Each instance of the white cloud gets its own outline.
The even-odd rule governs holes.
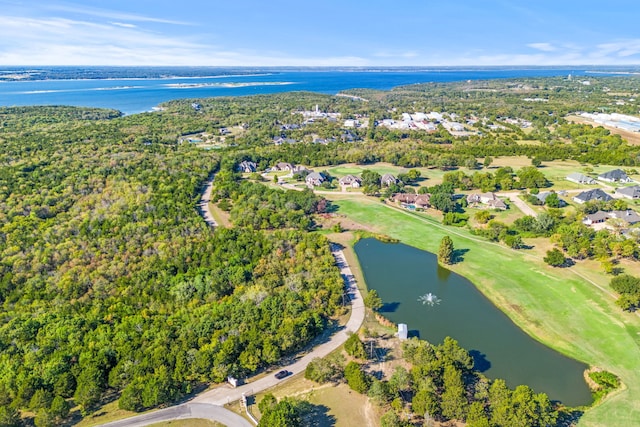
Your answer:
[[[117,22],[110,22],[111,25],[117,26],[125,28],[137,28],[137,26],[133,24]]]
[[[528,47],[545,52],[552,52],[557,50],[558,49],[551,44],[549,43],[531,43],[526,45],[528,46]]]
[[[95,17],[119,21],[150,22],[177,25],[192,25],[191,23],[154,17],[135,14],[124,13],[105,9],[80,6],[57,5],[56,4],[45,6],[47,10],[70,13],[78,14]]]

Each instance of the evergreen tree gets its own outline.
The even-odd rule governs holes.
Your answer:
[[[454,249],[453,242],[449,236],[444,236],[441,241],[439,248],[438,255],[438,261],[443,264],[447,264],[448,265],[453,263],[453,259]]]

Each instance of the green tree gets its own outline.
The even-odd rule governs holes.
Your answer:
[[[369,387],[369,380],[359,364],[351,360],[346,366],[344,372],[345,378],[349,387],[359,393],[364,394],[366,393]]]
[[[441,401],[442,415],[450,419],[457,419],[462,420],[464,419],[468,409],[468,403],[465,396],[465,390],[462,378],[462,372],[453,365],[446,365],[444,369],[443,381],[444,385],[444,391],[441,396]]]
[[[559,208],[561,207],[561,203],[560,199],[557,194],[557,193],[553,192],[552,193],[548,195],[545,201],[546,206],[552,208]]]
[[[381,427],[400,427],[402,426],[402,422],[400,418],[396,413],[396,412],[392,410],[385,413],[380,419],[380,423]]]
[[[447,264],[448,265],[453,263],[454,248],[452,239],[448,236],[444,236],[440,243],[438,254],[438,261],[443,264]]]
[[[556,248],[547,251],[546,255],[543,259],[547,264],[554,267],[558,267],[562,266],[566,263],[566,259],[562,251]]]
[[[351,333],[349,337],[346,341],[344,345],[345,351],[351,356],[355,357],[359,359],[366,359],[367,357],[363,342],[360,339],[359,335],[356,333]]]
[[[479,401],[475,401],[470,405],[469,410],[466,420],[468,427],[491,427],[491,425],[483,403]]]
[[[483,165],[485,168],[489,168],[489,167],[493,162],[493,158],[489,156],[485,156],[483,163]]]
[[[19,412],[14,408],[7,406],[0,406],[0,427],[19,427],[23,425]]]
[[[52,402],[49,410],[50,414],[54,417],[56,424],[61,424],[62,420],[68,417],[71,407],[70,403],[61,396],[57,395]]]
[[[369,290],[364,298],[364,305],[374,311],[379,310],[383,305],[382,300],[378,293],[375,289]]]

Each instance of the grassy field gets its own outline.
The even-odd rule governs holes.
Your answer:
[[[305,379],[303,375],[299,374],[278,386],[265,392],[259,393],[255,396],[255,401],[251,408],[252,413],[259,418],[258,404],[266,393],[271,393],[279,399],[285,397],[292,397],[308,401],[315,406],[315,411],[308,421],[308,425],[343,427],[360,426],[378,427],[379,409],[371,404],[366,396],[353,391],[345,384],[326,384],[320,385]],[[239,414],[241,411],[237,403],[228,407]]]
[[[543,264],[539,251],[515,251],[473,236],[466,230],[446,227],[425,216],[388,207],[375,199],[335,200],[339,208],[338,213],[418,248],[435,252],[443,235],[451,235],[456,248],[468,249],[463,262],[451,268],[472,280],[488,297],[521,327],[536,339],[572,357],[615,373],[625,383],[621,390],[608,397],[596,407],[588,410],[580,420],[580,426],[629,426],[640,425],[640,318],[636,315],[622,312],[614,304],[614,299],[607,289],[608,279],[585,264],[569,269],[554,269]]]

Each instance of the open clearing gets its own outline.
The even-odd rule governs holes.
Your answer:
[[[624,388],[585,413],[579,425],[592,426],[629,426],[640,425],[640,318],[634,314],[624,313],[614,304],[614,299],[607,291],[607,280],[600,274],[586,276],[603,290],[583,278],[582,268],[556,269],[545,265],[535,251],[516,251],[471,235],[467,230],[446,227],[426,216],[385,206],[378,199],[362,199],[356,200],[336,199],[339,213],[413,246],[435,253],[444,234],[452,237],[455,247],[469,249],[462,263],[454,265],[451,269],[467,277],[517,324],[536,339],[572,357],[615,373],[623,380]]]

